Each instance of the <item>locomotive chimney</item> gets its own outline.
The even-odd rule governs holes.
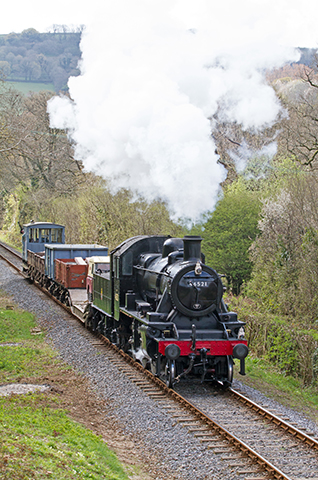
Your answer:
[[[199,236],[195,236],[187,235],[183,238],[184,246],[184,261],[199,262],[201,261],[201,244],[202,238]]]

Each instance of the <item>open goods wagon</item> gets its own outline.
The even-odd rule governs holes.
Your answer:
[[[86,282],[88,265],[86,261],[81,257],[77,257],[74,259],[55,259],[55,278],[56,282],[62,285],[67,289],[81,289],[86,288]]]

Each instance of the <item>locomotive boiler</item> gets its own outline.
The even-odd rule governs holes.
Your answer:
[[[215,381],[226,387],[231,385],[233,377],[233,358],[239,359],[241,364],[240,374],[244,374],[244,360],[248,353],[247,343],[244,337],[244,322],[238,321],[236,313],[228,311],[223,299],[223,287],[221,279],[215,270],[205,264],[201,248],[201,236],[186,236],[182,239],[159,236],[138,236],[125,241],[110,254],[110,272],[94,275],[93,300],[87,323],[91,327],[102,332],[111,340],[162,379],[171,387],[182,378],[198,377],[202,381]]]

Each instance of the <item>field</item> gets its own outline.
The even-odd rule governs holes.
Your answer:
[[[26,95],[30,93],[30,92],[34,93],[42,91],[50,91],[55,92],[55,89],[53,84],[42,83],[24,82],[8,82],[9,84],[24,95]]]

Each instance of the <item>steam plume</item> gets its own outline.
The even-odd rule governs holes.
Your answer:
[[[82,56],[80,76],[69,80],[69,89],[73,103],[64,97],[55,97],[48,105],[52,126],[67,129],[75,144],[75,157],[84,161],[85,169],[111,179],[114,190],[125,186],[149,200],[157,198],[166,201],[174,219],[183,218],[197,221],[203,213],[214,208],[220,184],[226,177],[226,170],[219,164],[211,134],[214,123],[211,119],[241,123],[244,129],[258,130],[273,123],[281,109],[273,90],[264,82],[263,75],[265,68],[277,67],[297,56],[294,50],[279,46],[265,34],[267,25],[257,13],[253,1],[243,0],[250,9],[250,16],[242,18],[241,7],[228,12],[226,1],[217,7],[207,0],[115,0],[106,0],[98,13],[98,19],[88,25],[81,42]]]

